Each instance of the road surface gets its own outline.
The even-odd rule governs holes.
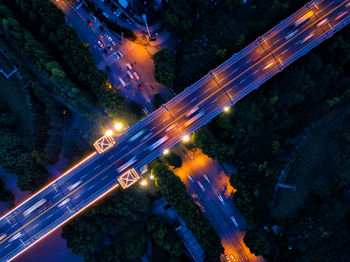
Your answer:
[[[165,148],[169,148],[181,141],[184,135],[189,134],[203,125],[222,112],[223,108],[234,103],[246,95],[301,56],[345,26],[350,20],[350,0],[336,1],[324,0],[316,4],[310,3],[285,20],[230,59],[203,77],[187,89],[131,128],[124,134],[119,137],[118,143],[109,150],[101,155],[94,153],[77,167],[63,175],[10,212],[0,218],[0,261],[12,260],[49,233],[63,224],[93,203],[118,186],[117,178],[130,167],[140,170],[143,166],[161,154]]]

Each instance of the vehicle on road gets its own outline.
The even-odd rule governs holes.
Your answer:
[[[3,233],[5,234],[0,235],[0,241],[4,239],[5,237],[6,239],[7,234]]]
[[[109,18],[109,16],[106,12],[102,12],[102,15],[106,17],[107,18]]]
[[[208,183],[210,184],[211,182],[205,173],[203,176]]]
[[[21,237],[23,235],[21,234],[23,233],[19,232],[16,234],[7,241],[10,242],[11,242]]]
[[[204,187],[200,181],[198,179],[197,183],[203,192],[205,192],[206,191]]]
[[[41,206],[47,202],[48,201],[44,198],[40,200],[33,205],[22,213],[24,217],[26,217],[30,215],[33,211],[37,209]]]
[[[328,18],[326,18],[322,20],[318,23],[317,22],[317,27],[318,27],[328,22]]]
[[[70,191],[77,187],[78,186],[82,183],[82,180],[80,180],[78,181],[70,186],[69,185],[67,189]]]
[[[131,67],[130,63],[126,63],[126,67],[131,71],[132,69],[132,65]]]
[[[224,257],[226,262],[230,262],[230,260],[228,256],[229,255],[225,255]]]
[[[67,204],[70,200],[70,198],[67,198],[61,202],[57,207],[59,207],[59,208]]]
[[[123,56],[123,54],[119,51],[117,51],[117,53],[120,57],[121,59]]]
[[[239,227],[239,226],[234,216],[231,216],[231,219],[235,226],[238,227]]]
[[[129,143],[134,141],[145,133],[147,130],[148,129],[144,128],[138,132],[130,138],[128,140]]]
[[[189,174],[188,177],[193,184],[194,182],[194,180],[193,179]]]
[[[115,52],[114,51],[113,56],[117,59],[119,59],[119,57],[117,53]]]
[[[234,255],[232,254],[230,254],[230,257],[232,261],[236,261],[236,259]]]
[[[87,20],[88,25],[91,27],[93,26],[92,22],[89,20]]]
[[[225,205],[225,203],[221,195],[218,195],[218,198],[223,205]]]
[[[336,15],[335,21],[339,20],[341,18],[346,14],[349,12],[346,11],[341,12],[337,17]]]
[[[252,63],[254,63],[261,59],[261,56],[258,56],[252,59]]]
[[[142,87],[141,83],[137,83],[138,88],[141,90],[143,90],[143,85]]]
[[[127,69],[127,73],[130,78],[130,79],[134,79],[134,77],[130,71],[128,70]]]
[[[299,44],[302,44],[308,40],[313,36],[314,36],[314,32],[311,33],[301,41],[300,42]]]
[[[122,85],[124,88],[126,85],[126,84],[120,76],[118,79],[119,81]]]
[[[291,38],[300,31],[298,30],[299,29],[295,30],[286,36],[285,39],[287,40]]]
[[[134,77],[138,80],[140,80],[140,78],[138,74],[136,73],[138,72],[133,72]]]
[[[137,161],[137,159],[138,158],[134,157],[132,158],[124,164],[118,168],[117,169],[118,172],[120,173],[127,168]]]
[[[189,120],[185,122],[184,126],[186,127],[190,125],[197,120],[202,116],[204,115],[204,111],[202,111],[200,112],[191,118]]]
[[[200,108],[198,107],[196,107],[194,108],[186,114],[186,117],[188,117],[194,113]]]
[[[156,148],[166,141],[167,139],[168,141],[168,136],[165,136],[161,138],[156,142],[147,148],[151,151],[154,150]]]
[[[294,27],[298,27],[302,25],[308,21],[314,13],[313,11],[309,11],[295,22],[294,21],[294,25],[293,23]]]
[[[95,22],[97,19],[92,13],[91,16]]]
[[[97,42],[100,48],[103,48],[104,46],[104,44],[100,41]]]

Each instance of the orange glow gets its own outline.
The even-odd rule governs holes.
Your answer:
[[[188,142],[190,139],[191,138],[187,135],[186,134],[183,138],[184,143],[185,142]]]
[[[111,130],[107,130],[105,133],[106,136],[112,136],[113,135],[113,131]]]
[[[70,217],[65,221],[55,227],[47,233],[41,237],[33,243],[28,246],[23,250],[17,254],[13,257],[8,260],[9,261],[11,261],[23,253],[28,249],[34,245],[36,244],[61,226],[66,223],[79,214],[87,208],[105,196],[117,187],[120,185],[118,184],[117,184],[101,195],[86,206]]]
[[[91,158],[98,153],[96,152],[94,152],[77,164],[70,169],[68,170],[56,179],[47,185],[36,193],[31,196],[19,204],[15,209],[11,210],[1,217],[0,220],[4,218],[6,216],[20,207],[25,203],[40,193],[44,190],[46,189],[58,180],[60,179],[67,174],[78,167]]]

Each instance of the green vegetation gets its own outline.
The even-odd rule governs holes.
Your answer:
[[[153,97],[153,103],[155,108],[158,109],[162,104],[166,103],[166,100],[158,93],[156,93]]]
[[[181,242],[173,230],[168,227],[161,218],[152,216],[151,209],[152,196],[136,187],[132,187],[125,191],[119,190],[115,192],[106,199],[100,202],[88,210],[82,215],[76,218],[70,223],[63,227],[62,235],[67,241],[67,246],[72,249],[73,253],[83,257],[87,261],[99,261],[104,262],[113,261],[134,261],[140,257],[146,252],[148,235],[152,237],[152,242],[160,249],[164,255],[160,261],[175,261],[182,254],[182,247]]]
[[[83,113],[96,112],[95,106],[99,103],[105,108],[110,116],[127,117],[126,110],[126,105],[123,97],[111,89],[110,84],[105,74],[97,69],[93,61],[87,45],[81,42],[76,33],[70,26],[66,24],[63,13],[59,10],[50,1],[40,0],[23,1],[21,0],[11,2],[0,0],[0,18],[6,34],[13,41],[12,45],[20,49],[35,67],[42,80],[52,87],[52,89],[56,95],[71,107]]]
[[[181,157],[177,154],[173,152],[169,152],[168,154],[164,156],[165,159],[169,165],[174,167],[175,168],[181,167],[182,163],[182,161]]]
[[[30,115],[27,98],[19,79],[17,79],[16,75],[12,75],[8,80],[0,73],[0,100],[6,101],[9,105],[9,106],[16,116],[15,122],[16,128],[22,135],[29,135],[31,131],[31,122]],[[7,73],[11,72],[14,68],[6,58],[0,52],[0,69],[3,69]],[[7,115],[3,113],[0,117],[0,126],[2,126],[2,121],[8,122]]]
[[[154,74],[154,78],[160,83],[168,86],[172,84],[175,78],[175,55],[173,51],[168,48],[164,48],[159,51],[158,51],[153,55],[154,65],[155,63]]]
[[[13,202],[14,200],[14,196],[11,192],[11,191],[5,189],[4,187],[4,183],[1,179],[0,177],[0,201],[5,202]]]
[[[220,261],[220,256],[224,251],[219,237],[210,224],[209,221],[201,211],[200,207],[195,204],[191,196],[187,193],[185,185],[182,182],[165,164],[157,164],[152,168],[152,173],[155,177],[156,186],[160,189],[161,193],[169,204],[170,205],[174,206],[179,215],[183,218],[187,226],[192,232],[205,252],[205,261]]]
[[[214,68],[229,58],[234,54],[253,41],[260,35],[266,32],[282,20],[305,4],[304,0],[284,1],[277,0],[255,1],[245,4],[240,0],[211,1],[203,0],[169,0],[164,5],[163,15],[167,29],[177,34],[181,41],[176,50],[176,73],[173,88],[174,92],[179,92],[196,81],[210,70]]]
[[[234,164],[238,171],[231,176],[231,185],[238,190],[234,196],[234,202],[253,229],[254,234],[263,236],[255,237],[247,236],[245,241],[254,253],[262,255],[271,261],[321,261],[326,257],[336,261],[349,261],[347,242],[349,233],[348,229],[338,228],[341,223],[346,224],[346,219],[350,215],[344,192],[350,188],[349,179],[348,118],[345,107],[350,100],[350,79],[346,70],[350,62],[350,30],[346,28],[293,64],[236,104],[230,114],[222,114],[193,135],[194,144],[211,157],[225,162]],[[210,6],[194,13],[182,12],[187,5],[181,1],[169,1],[169,5],[165,12],[168,26],[178,33],[182,41],[176,53],[176,75],[174,87],[181,90],[224,60],[293,11],[302,5],[299,1],[291,1],[281,4],[277,1],[248,4],[223,11],[220,7],[211,10]],[[328,129],[320,129],[321,134],[316,136],[305,149],[305,156],[301,156],[296,165],[289,173],[285,182],[296,186],[296,191],[284,189],[277,196],[276,209],[271,209],[276,182],[296,149],[296,141],[301,141],[302,136],[307,135],[307,128],[327,118],[337,111],[335,119],[328,122]],[[328,246],[320,250],[319,246]],[[173,15],[182,13],[179,17]]]

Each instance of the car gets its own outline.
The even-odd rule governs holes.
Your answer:
[[[252,59],[252,63],[254,63],[261,59],[261,56],[258,56]]]
[[[100,48],[103,48],[104,46],[104,44],[100,41],[97,42]]]
[[[111,45],[115,46],[117,44],[111,39],[110,41]]]
[[[67,204],[70,200],[70,198],[67,198],[64,200],[59,204],[58,204],[57,208],[58,206],[59,208]]]
[[[123,57],[122,53],[119,51],[117,51],[117,53],[120,57],[121,59]]]
[[[128,19],[126,19],[126,20],[128,24],[132,25],[132,22]]]
[[[235,226],[238,227],[239,227],[239,226],[234,216],[231,216],[231,219]]]
[[[82,180],[80,180],[75,183],[67,187],[68,190],[71,191],[82,183]]]
[[[108,54],[108,50],[106,49],[107,48],[103,49],[103,52],[106,54]]]
[[[210,184],[211,182],[205,173],[203,176],[208,183]]]
[[[200,181],[197,181],[197,183],[203,192],[205,192],[206,191],[204,187]]]
[[[106,12],[102,12],[102,15],[106,17],[107,18],[109,18],[109,16]]]
[[[21,237],[23,235],[21,234],[23,233],[19,232],[16,234],[7,241],[10,242],[11,242]]]
[[[0,241],[4,239],[5,237],[6,239],[7,234],[3,233],[5,234],[0,235]]]
[[[88,20],[86,20],[89,26],[92,27],[92,25],[93,25],[91,21],[87,19]]]
[[[130,79],[134,79],[133,75],[132,74],[128,69],[127,71],[128,76],[129,74]]]
[[[118,79],[124,88],[126,85],[126,84],[120,76]]]
[[[133,72],[134,77],[138,80],[140,80],[140,78],[138,74],[136,73],[138,72]]]
[[[230,257],[232,261],[236,261],[236,259],[234,255],[232,254],[230,254]]]
[[[90,16],[93,18],[94,22],[95,21],[97,20],[95,16],[93,15]]]
[[[118,168],[117,169],[118,172],[120,173],[131,165],[138,160],[136,159],[138,158],[134,157],[132,158],[124,164]]]
[[[310,11],[308,12],[300,18],[293,24],[295,28],[296,27],[301,26],[303,24],[307,22],[314,13],[313,11]]]
[[[113,47],[112,47],[108,45],[107,48],[108,50],[113,51]]]
[[[156,148],[166,141],[168,138],[168,136],[165,136],[161,138],[150,146],[147,148],[151,151],[154,150]]]
[[[115,51],[113,54],[113,56],[117,59],[119,59],[119,57]]]
[[[318,23],[317,22],[317,27],[318,27],[328,22],[328,18],[326,18],[322,20]]]
[[[137,83],[138,88],[141,90],[143,90],[143,85],[142,87],[141,83]]]
[[[225,203],[221,195],[218,195],[218,198],[223,205],[225,205]]]
[[[346,14],[349,12],[346,11],[341,12],[337,17],[336,15],[335,21],[339,20],[341,18]]]
[[[44,198],[38,201],[33,205],[29,208],[27,209],[22,213],[24,217],[26,217],[30,215],[33,211],[37,209],[41,206],[45,204],[48,201]]]
[[[297,30],[295,30],[287,35],[285,38],[287,40],[292,37],[299,32],[298,28]]]
[[[314,33],[313,32],[311,33],[300,42],[299,44],[302,44],[308,40],[313,36],[314,36]]]
[[[144,128],[138,132],[130,138],[128,140],[129,143],[134,141],[145,133],[146,133],[147,130],[148,129]]]
[[[130,63],[126,63],[126,67],[131,71],[132,69],[132,65],[131,67]]]
[[[223,256],[225,257],[225,261],[228,262],[230,262],[230,260],[228,256],[228,255]]]

